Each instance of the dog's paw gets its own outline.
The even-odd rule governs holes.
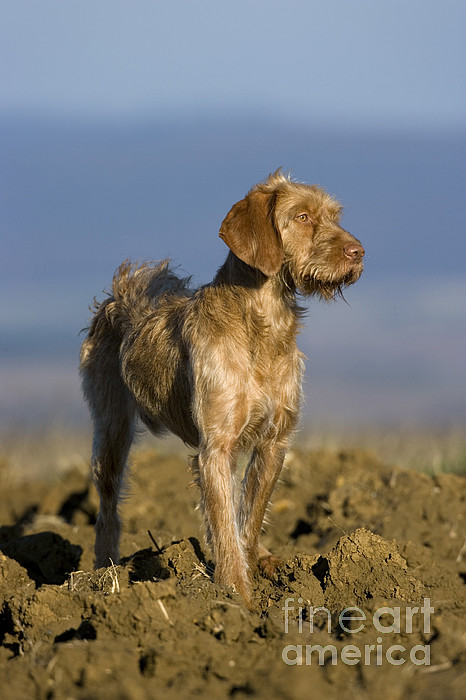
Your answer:
[[[268,554],[259,558],[258,566],[261,574],[265,577],[271,579],[275,579],[277,570],[284,562],[278,557],[272,554]]]

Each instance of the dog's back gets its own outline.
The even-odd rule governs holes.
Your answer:
[[[99,334],[100,328],[104,325],[106,333],[111,328],[121,340],[156,310],[158,301],[165,296],[185,298],[190,295],[189,284],[189,278],[182,279],[173,273],[169,267],[169,261],[165,260],[159,263],[153,264],[149,263],[133,264],[128,261],[123,262],[114,275],[111,294],[101,303],[95,302],[93,310],[94,314],[84,346],[95,334]]]
[[[80,367],[84,393],[92,411],[96,401],[108,396],[106,411],[114,412],[115,406],[132,406],[132,413],[137,412],[155,435],[170,429],[187,442],[197,442],[198,436],[190,418],[190,407],[187,401],[187,387],[183,386],[183,397],[175,397],[176,387],[180,388],[180,380],[187,371],[184,354],[176,331],[177,319],[185,307],[185,302],[193,294],[189,287],[189,278],[180,278],[171,271],[167,261],[156,264],[135,265],[125,261],[114,275],[111,295],[102,302],[95,304],[94,315],[86,338],[82,346]],[[175,425],[181,423],[186,431],[181,436]],[[163,423],[156,420],[159,415],[165,416]],[[159,361],[154,363],[154,350]],[[102,411],[99,406],[96,411],[101,415]]]

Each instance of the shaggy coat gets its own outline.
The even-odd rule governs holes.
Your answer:
[[[300,408],[303,358],[296,344],[301,312],[296,296],[317,295],[329,300],[361,276],[364,250],[360,242],[340,226],[341,206],[321,188],[297,183],[277,171],[233,206],[221,225],[220,235],[231,251],[211,283],[194,291],[170,269],[168,262],[135,266],[124,262],[115,274],[111,296],[96,307],[88,335],[82,346],[80,368],[84,393],[94,421],[92,469],[101,502],[96,528],[96,567],[118,562],[120,522],[117,509],[123,476],[137,417],[157,436],[169,430],[197,451],[192,466],[200,490],[208,541],[215,559],[215,581],[235,588],[252,606],[252,573],[259,567],[270,576],[280,561],[258,543],[265,511],[278,477]],[[251,456],[239,489],[235,489],[235,475],[238,456],[246,451]]]

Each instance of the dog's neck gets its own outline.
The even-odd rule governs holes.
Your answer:
[[[259,316],[271,326],[280,327],[280,332],[288,330],[294,338],[300,329],[299,320],[302,314],[302,309],[297,305],[295,289],[287,285],[280,273],[273,277],[268,277],[259,270],[251,267],[242,261],[230,251],[224,263],[219,269],[210,286],[226,286],[233,290],[237,288],[248,292],[249,306],[250,312]]]
[[[262,288],[267,278],[263,273],[256,269],[251,267],[238,258],[235,254],[230,251],[223,265],[219,268],[215,277],[212,283],[213,286],[221,286],[240,287],[245,289],[258,290]]]

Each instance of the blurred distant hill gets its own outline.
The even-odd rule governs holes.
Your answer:
[[[461,345],[465,339],[464,263],[466,259],[466,133],[337,130],[267,120],[265,116],[180,119],[161,122],[154,118],[129,122],[92,122],[21,117],[0,118],[0,288],[0,360],[4,363],[45,360],[76,363],[80,329],[87,323],[89,302],[110,284],[113,271],[124,258],[153,260],[169,257],[198,283],[209,281],[227,252],[217,233],[225,213],[251,186],[281,165],[301,181],[323,185],[345,205],[343,225],[363,241],[367,252],[364,277],[347,295],[354,310],[312,311],[313,342],[303,335],[304,350],[310,353],[322,383],[322,395],[328,398],[327,414],[333,415],[335,402],[351,411],[355,393],[360,399],[359,414],[371,413],[387,388],[398,384],[405,393],[401,405],[394,395],[390,411],[396,416],[403,404],[406,415],[429,402],[425,400],[434,393],[438,400],[428,410],[451,415],[466,411]],[[320,391],[318,379],[311,385],[314,395]],[[4,397],[0,413],[9,413]],[[441,391],[451,392],[442,400]]]
[[[466,133],[337,132],[250,119],[158,122],[154,120],[117,124],[29,120],[22,118],[1,121],[1,218],[4,282],[18,280],[18,263],[23,275],[57,271],[57,266],[67,266],[70,277],[79,280],[95,271],[110,271],[124,256],[157,258],[169,255],[206,280],[224,255],[223,245],[217,238],[218,228],[229,207],[253,185],[279,166],[292,171],[297,179],[323,185],[345,204],[345,225],[366,242],[370,274],[406,274],[425,275],[442,269],[462,273],[466,250],[465,223]]]

